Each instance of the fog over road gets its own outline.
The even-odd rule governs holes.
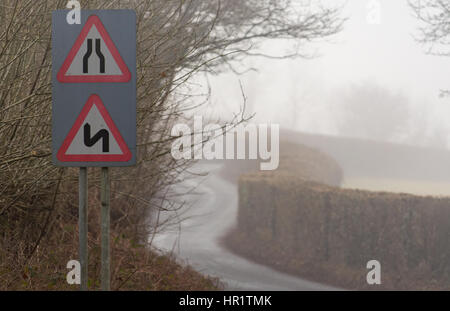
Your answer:
[[[188,195],[184,198],[192,205],[183,216],[188,218],[181,222],[179,228],[165,231],[156,235],[153,241],[153,246],[163,251],[173,251],[178,258],[185,261],[199,272],[220,278],[226,285],[226,289],[235,290],[336,290],[334,288],[319,284],[281,273],[270,268],[250,261],[232,253],[219,244],[219,240],[235,224],[238,206],[236,186],[220,177],[218,173],[222,165],[202,163],[196,166],[195,170],[209,171],[210,173],[195,191],[201,195]],[[186,181],[184,187],[194,186],[199,183],[199,179]]]

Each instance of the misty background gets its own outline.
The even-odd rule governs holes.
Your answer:
[[[281,127],[303,132],[361,138],[400,143],[418,146],[449,149],[450,98],[440,96],[440,90],[447,89],[449,84],[448,77],[450,66],[447,58],[426,54],[426,47],[417,41],[419,23],[408,4],[408,0],[363,0],[333,1],[332,5],[342,5],[344,14],[347,19],[343,31],[332,38],[308,45],[308,50],[302,52],[308,57],[282,60],[256,56],[245,59],[234,66],[234,71],[198,77],[207,81],[210,89],[210,103],[207,113],[225,119],[237,112],[244,101],[242,89],[246,98],[246,110],[248,114],[257,113],[251,122],[258,123],[279,123]],[[266,41],[260,45],[260,52],[268,55],[277,56],[289,54],[295,47],[295,42],[280,39]]]

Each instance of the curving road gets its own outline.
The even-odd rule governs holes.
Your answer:
[[[237,189],[235,185],[221,178],[217,172],[222,165],[210,164],[198,164],[195,169],[210,172],[208,176],[201,182],[197,189],[200,195],[187,195],[182,198],[189,200],[191,207],[183,213],[184,219],[177,228],[159,233],[154,237],[153,246],[165,252],[173,251],[178,258],[185,261],[198,271],[221,279],[226,285],[228,290],[335,290],[337,289],[298,278],[250,261],[232,253],[217,243],[235,223],[238,205],[237,198]],[[185,187],[194,186],[200,183],[198,179],[185,182]]]

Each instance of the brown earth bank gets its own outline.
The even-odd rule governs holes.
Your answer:
[[[80,285],[69,285],[66,280],[66,275],[70,270],[66,267],[69,260],[78,260],[78,200],[74,197],[78,184],[66,181],[61,187],[61,191],[53,212],[48,214],[50,220],[44,228],[36,227],[29,240],[22,240],[15,235],[3,233],[0,237],[0,290],[24,290],[28,291],[41,290],[78,290]],[[149,248],[145,238],[141,238],[135,233],[141,229],[135,227],[134,217],[141,217],[137,213],[138,209],[133,203],[122,196],[113,195],[111,199],[111,290],[150,290],[154,291],[165,290],[199,291],[223,289],[223,284],[217,279],[203,275],[186,265],[181,264],[172,256],[157,253]],[[100,214],[99,189],[93,186],[89,191],[89,225],[88,248],[89,261],[88,282],[89,290],[100,290],[101,249],[100,245]],[[127,188],[121,183],[112,183],[112,189],[119,188],[123,191]],[[16,232],[20,227],[14,223],[14,219],[10,219],[9,226]],[[90,176],[91,183],[95,185],[94,176]]]
[[[112,232],[111,237],[111,290],[152,291],[171,291],[175,290],[190,291],[218,290],[222,287],[219,280],[202,275],[190,267],[179,264],[175,259],[168,255],[161,255],[149,250],[142,244],[137,243],[125,235]],[[66,276],[69,271],[66,266],[69,259],[78,259],[77,250],[78,240],[77,223],[73,222],[57,228],[59,234],[50,235],[42,244],[23,269],[18,270],[14,258],[1,258],[0,271],[0,291],[65,291],[78,290],[80,285],[69,285],[66,281]],[[89,277],[88,284],[89,290],[100,290],[100,264],[101,253],[99,236],[90,235],[91,240],[89,244]]]
[[[169,255],[160,255],[148,249],[145,245],[137,243],[131,238],[114,230],[111,235],[111,290],[154,291],[171,291],[175,290],[188,291],[212,291],[224,288],[219,280],[201,274],[190,267],[179,263]],[[45,291],[52,290],[62,291],[79,290],[79,285],[69,285],[66,281],[66,276],[69,271],[66,266],[69,260],[78,258],[78,226],[76,221],[58,226],[58,234],[49,235],[39,246],[35,253],[23,268],[18,269],[17,262],[27,258],[6,258],[0,255],[0,290],[14,291],[19,290]],[[100,290],[100,260],[101,256],[100,239],[97,234],[90,234],[89,251],[89,278],[88,282],[89,290]]]
[[[341,171],[335,167],[337,162],[319,151],[300,145],[281,143],[280,169],[270,172],[255,172],[251,167],[239,177],[239,207],[237,227],[224,238],[224,244],[231,250],[243,256],[282,271],[315,281],[348,289],[377,290],[450,290],[450,198],[426,197],[402,194],[341,189],[337,187],[342,177]],[[369,286],[366,281],[367,262],[374,259],[381,263],[381,285]]]

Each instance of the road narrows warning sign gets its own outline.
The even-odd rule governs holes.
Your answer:
[[[94,94],[88,100],[58,152],[57,156],[60,161],[65,161],[80,162],[84,161],[88,162],[111,161],[119,162],[123,161],[125,162],[131,160],[131,153],[99,96]]]
[[[129,82],[131,78],[131,74],[114,43],[104,26],[99,17],[95,15],[91,15],[88,19],[57,75],[58,81],[62,83],[104,83],[108,82],[119,83]]]

